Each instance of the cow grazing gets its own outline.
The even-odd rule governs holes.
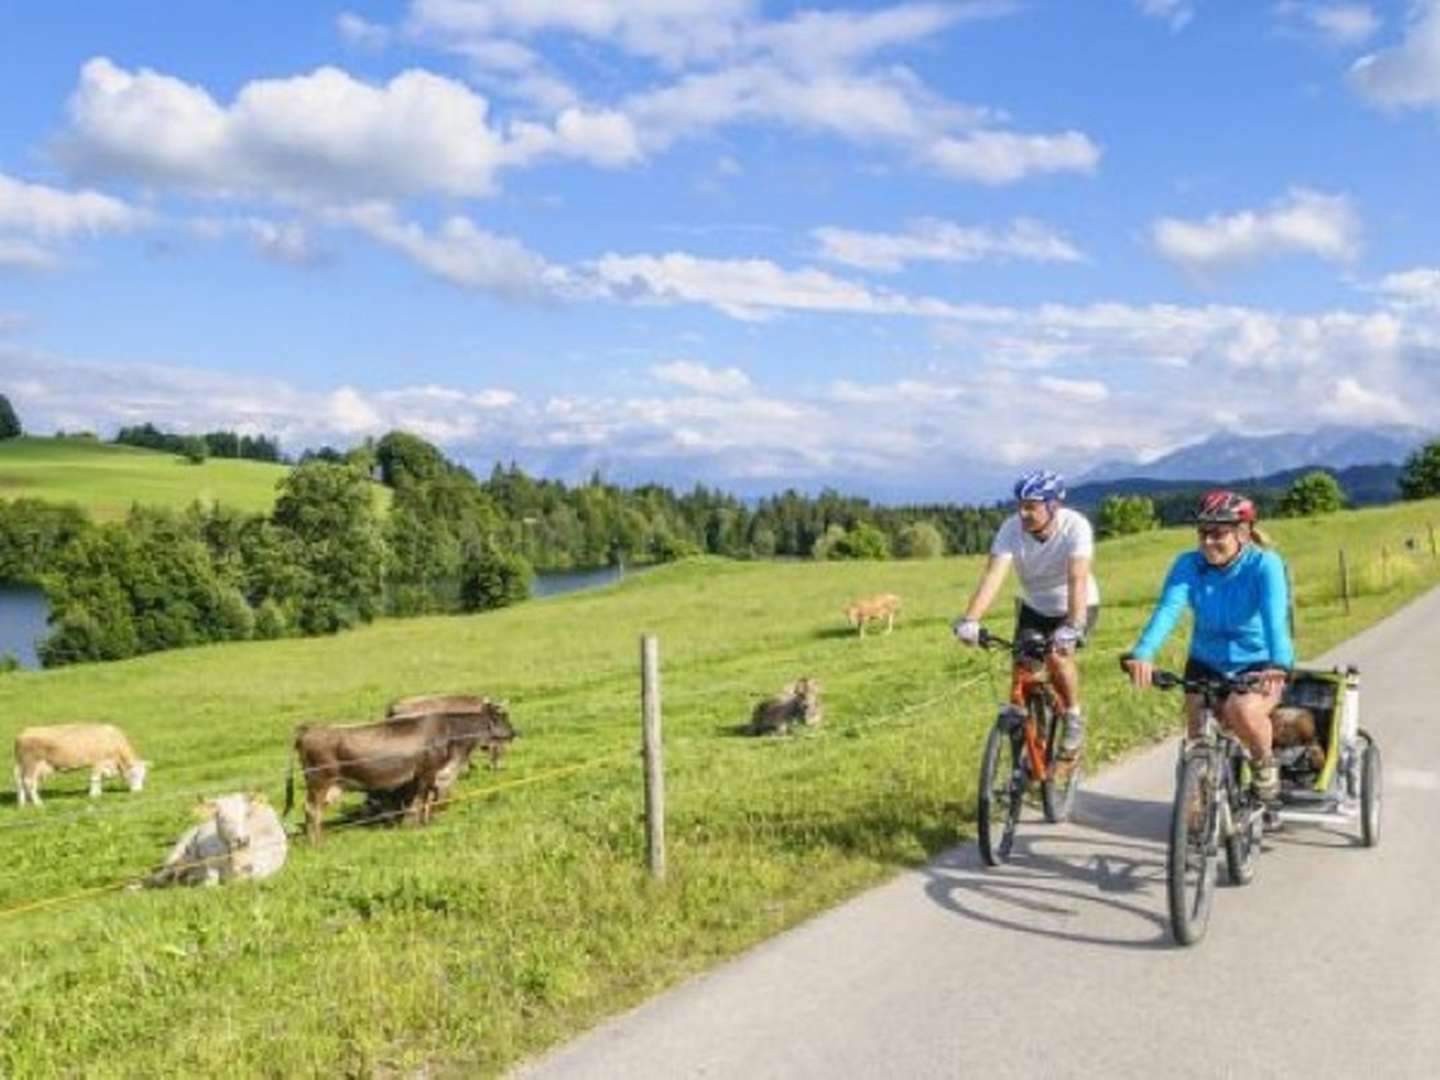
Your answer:
[[[404,792],[409,800],[404,817],[423,823],[428,820],[434,805],[468,764],[477,746],[489,749],[493,759],[516,734],[501,703],[484,701],[484,707],[468,711],[401,713],[379,722],[359,725],[300,727],[295,738],[295,754],[303,769],[306,786],[305,812],[307,833],[313,843],[320,839],[322,811],[348,789],[369,792]],[[287,780],[285,814],[293,807],[294,762]]]
[[[784,687],[779,695],[761,701],[755,707],[746,733],[754,735],[777,734],[788,734],[794,725],[812,728],[818,726],[823,718],[820,700],[820,682],[815,678],[803,677]]]
[[[857,628],[859,637],[864,638],[867,622],[884,619],[886,623],[886,633],[891,632],[901,605],[900,598],[894,594],[884,593],[858,599],[847,605],[843,611],[850,626]]]
[[[288,852],[288,840],[278,815],[261,794],[232,794],[209,800],[196,809],[201,821],[180,837],[160,869],[143,882],[150,887],[172,885],[213,885],[237,879],[262,879],[275,873],[283,866]]]
[[[116,727],[106,724],[81,723],[62,725],[27,727],[16,736],[14,747],[17,805],[42,805],[39,792],[40,781],[53,772],[87,768],[91,770],[89,792],[91,797],[99,797],[104,778],[122,775],[131,791],[142,790],[148,767],[146,762],[139,759],[125,735]]]

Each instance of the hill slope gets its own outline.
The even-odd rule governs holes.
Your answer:
[[[90,718],[121,724],[153,767],[144,792],[87,799],[78,773],[47,780],[45,808],[22,811],[0,798],[0,947],[8,965],[0,990],[0,1074],[67,1075],[101,1063],[116,1074],[496,1074],[512,1062],[969,835],[979,752],[1003,686],[1003,658],[958,650],[948,630],[982,563],[973,559],[881,563],[725,563],[713,559],[661,567],[616,587],[465,617],[386,620],[338,637],[215,645],[102,664],[0,676],[0,745],[24,725]],[[457,801],[427,829],[334,828],[320,847],[295,846],[283,871],[268,882],[209,890],[127,893],[112,888],[154,864],[188,825],[195,798],[258,788],[279,799],[295,724],[378,718],[391,698],[438,690],[505,697],[520,737],[499,774],[480,768],[457,785]],[[1312,656],[1440,578],[1428,536],[1440,504],[1427,501],[1273,525],[1296,576],[1302,653]],[[1192,536],[1171,530],[1104,543],[1096,559],[1107,601],[1095,638],[1080,658],[1095,723],[1087,752],[1093,765],[1175,728],[1175,701],[1123,690],[1114,657],[1132,643],[1171,558]],[[647,881],[638,744],[638,634],[661,637],[669,841],[667,882]],[[757,741],[736,735],[758,697],[803,674],[823,682],[826,722],[811,735]],[[839,616],[847,598],[884,589],[906,604],[894,633],[857,640]],[[1337,545],[1350,552],[1352,612],[1343,613],[1334,582]],[[989,625],[1008,632],[1008,601],[998,602]],[[1163,655],[1169,665],[1183,656],[1178,640]]]
[[[277,482],[289,471],[286,466],[246,460],[212,459],[195,466],[173,454],[76,438],[26,437],[0,441],[0,498],[31,497],[53,502],[78,504],[99,521],[122,519],[133,503],[181,508],[197,500],[213,502],[251,512],[268,512],[274,504]]]

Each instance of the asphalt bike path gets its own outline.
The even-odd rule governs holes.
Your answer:
[[[1266,838],[1252,885],[1218,887],[1207,937],[1189,949],[1170,942],[1164,874],[1176,751],[1173,738],[1086,780],[1070,824],[1048,826],[1029,808],[1010,865],[986,870],[973,841],[764,943],[730,963],[668,992],[515,1072],[525,1078],[836,1077],[1312,1077],[1325,1074],[1384,1078],[1440,1076],[1440,589],[1307,665],[1359,664],[1362,674],[1362,724],[1377,738],[1384,767],[1381,843],[1371,850],[1360,846],[1358,821],[1340,826],[1289,825]]]

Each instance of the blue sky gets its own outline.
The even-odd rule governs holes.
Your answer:
[[[571,480],[598,470],[618,482],[712,483],[746,494],[826,484],[882,498],[994,498],[1018,468],[1042,463],[1074,474],[1103,459],[1148,457],[1222,431],[1303,430],[1327,423],[1435,425],[1440,394],[1440,225],[1434,212],[1440,148],[1440,1],[1045,0],[808,4],[731,0],[412,0],[408,3],[19,3],[0,13],[0,388],[35,433],[150,421],[172,430],[234,429],[276,435],[290,451],[409,428],[484,472],[496,458]]]

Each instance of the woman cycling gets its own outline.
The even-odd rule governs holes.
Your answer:
[[[1279,702],[1287,673],[1294,665],[1294,649],[1288,624],[1288,586],[1285,565],[1256,524],[1253,502],[1231,491],[1218,490],[1204,495],[1195,513],[1200,549],[1180,554],[1170,568],[1159,600],[1137,644],[1124,661],[1134,687],[1150,686],[1155,655],[1187,606],[1194,612],[1194,624],[1185,677],[1257,675],[1255,691],[1230,695],[1222,704],[1219,721],[1238,736],[1250,752],[1257,795],[1268,802],[1278,797],[1279,777],[1273,758],[1270,713]],[[1198,733],[1201,704],[1199,695],[1187,694],[1186,703],[1190,733]]]

